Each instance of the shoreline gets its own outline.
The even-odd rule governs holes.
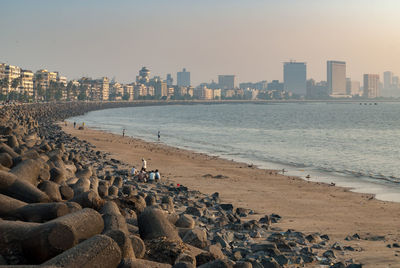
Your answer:
[[[111,153],[112,157],[132,165],[140,166],[140,157],[146,157],[149,166],[159,169],[163,177],[174,183],[180,183],[192,189],[208,194],[219,192],[222,200],[233,204],[238,207],[245,207],[254,210],[258,216],[270,213],[277,213],[283,217],[283,221],[278,225],[282,230],[291,229],[307,232],[315,232],[326,233],[335,240],[347,245],[351,245],[363,248],[361,252],[349,253],[348,257],[355,258],[365,264],[374,263],[373,267],[378,267],[376,263],[398,262],[398,258],[393,254],[393,250],[386,248],[389,241],[398,241],[400,237],[397,221],[400,209],[399,203],[381,201],[374,199],[372,195],[350,192],[348,188],[338,187],[333,187],[325,183],[311,182],[292,176],[282,176],[275,171],[248,167],[246,163],[241,163],[173,147],[164,144],[147,142],[137,139],[92,129],[86,129],[82,131],[74,130],[69,123],[67,128],[63,127],[65,132],[94,144],[98,150]],[[345,237],[355,233],[366,236],[385,236],[385,241],[371,241],[367,240],[345,241]],[[228,177],[220,179],[213,178],[207,174],[214,176],[222,175]]]
[[[169,146],[191,151],[219,157],[224,159],[242,163],[253,164],[261,169],[274,169],[281,173],[281,170],[284,169],[286,174],[290,176],[298,177],[306,181],[310,181],[330,184],[346,188],[353,192],[374,195],[375,198],[382,201],[395,202],[400,202],[400,186],[395,182],[389,180],[370,177],[361,174],[357,176],[348,173],[332,170],[323,170],[311,167],[301,167],[287,163],[282,163],[265,160],[260,160],[242,157],[239,154],[238,156],[226,155],[217,152],[213,153],[212,150],[196,150],[196,147],[192,148],[189,146],[181,146],[175,142],[169,145]],[[91,128],[119,135],[114,129],[105,129],[95,124],[91,124]],[[151,140],[146,136],[141,137],[137,137],[145,142],[156,142],[156,140]],[[67,119],[70,121],[77,121],[78,124],[84,122],[78,116],[77,120],[73,118]],[[312,177],[307,178],[308,174]]]

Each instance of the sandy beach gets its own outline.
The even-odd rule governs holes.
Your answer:
[[[389,248],[388,244],[397,243],[400,239],[400,225],[398,221],[400,214],[400,203],[386,202],[377,200],[370,194],[353,193],[346,189],[325,184],[305,181],[299,178],[284,176],[273,170],[264,170],[249,166],[244,163],[239,163],[172,147],[156,142],[152,143],[129,137],[125,137],[92,129],[79,130],[73,128],[72,124],[63,127],[64,131],[90,143],[94,144],[98,150],[110,153],[112,157],[132,166],[140,167],[142,157],[147,160],[148,169],[160,169],[163,179],[175,184],[181,184],[193,189],[209,194],[219,192],[222,202],[231,203],[238,207],[243,207],[251,209],[257,213],[251,217],[258,218],[266,214],[275,213],[283,217],[281,222],[274,225],[285,231],[289,229],[309,233],[316,232],[329,235],[331,240],[338,241],[344,246],[351,246],[354,250],[348,250],[338,259],[347,260],[352,259],[363,264],[367,267],[400,267],[400,248],[393,247]],[[362,239],[347,241],[344,237],[358,233]]]

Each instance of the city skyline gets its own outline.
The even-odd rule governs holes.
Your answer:
[[[156,75],[164,77],[169,73],[175,73],[185,67],[192,72],[191,81],[195,85],[217,79],[217,74],[234,74],[238,82],[283,80],[280,64],[291,59],[307,63],[307,79],[326,80],[325,64],[327,60],[346,61],[348,77],[362,82],[364,73],[382,73],[388,70],[400,74],[394,55],[399,55],[400,49],[396,26],[400,20],[395,14],[400,3],[393,1],[337,1],[325,4],[320,1],[306,0],[299,3],[287,0],[277,2],[273,1],[217,1],[188,2],[171,0],[167,2],[157,1],[119,1],[111,3],[103,1],[72,1],[67,3],[47,1],[30,1],[7,2],[0,11],[0,21],[3,26],[0,48],[3,52],[1,61],[34,70],[45,68],[59,71],[70,78],[107,76],[126,83],[134,80],[137,70],[144,66],[150,66]],[[347,9],[340,9],[345,4]]]

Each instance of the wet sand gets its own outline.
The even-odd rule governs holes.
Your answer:
[[[327,184],[304,181],[300,178],[284,176],[273,170],[266,170],[250,167],[244,163],[239,163],[164,145],[157,142],[151,143],[129,137],[125,137],[92,129],[77,130],[70,124],[63,130],[95,145],[98,150],[111,153],[111,157],[140,168],[142,157],[146,159],[148,169],[159,169],[164,180],[185,185],[191,189],[210,194],[219,191],[222,202],[232,203],[237,207],[243,207],[252,209],[257,213],[253,217],[259,218],[265,214],[276,213],[283,217],[282,221],[274,226],[283,230],[292,229],[308,233],[318,232],[322,234],[328,234],[331,240],[339,241],[345,246],[352,246],[356,251],[345,251],[345,255],[336,257],[343,260],[353,259],[369,267],[400,267],[400,248],[389,248],[385,245],[400,242],[400,203],[378,201],[369,194],[354,193],[344,188],[331,186]],[[364,239],[349,241],[345,241],[344,237],[357,233],[363,238],[385,236],[384,240],[373,241]]]

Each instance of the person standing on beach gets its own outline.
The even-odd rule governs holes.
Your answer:
[[[122,134],[123,138],[125,135],[125,129],[123,129]]]
[[[143,157],[142,160],[142,170],[146,171],[147,165],[147,163],[145,159]]]
[[[75,129],[76,127],[76,122],[73,123],[74,127]]]
[[[158,131],[158,141],[160,141],[160,131]]]

